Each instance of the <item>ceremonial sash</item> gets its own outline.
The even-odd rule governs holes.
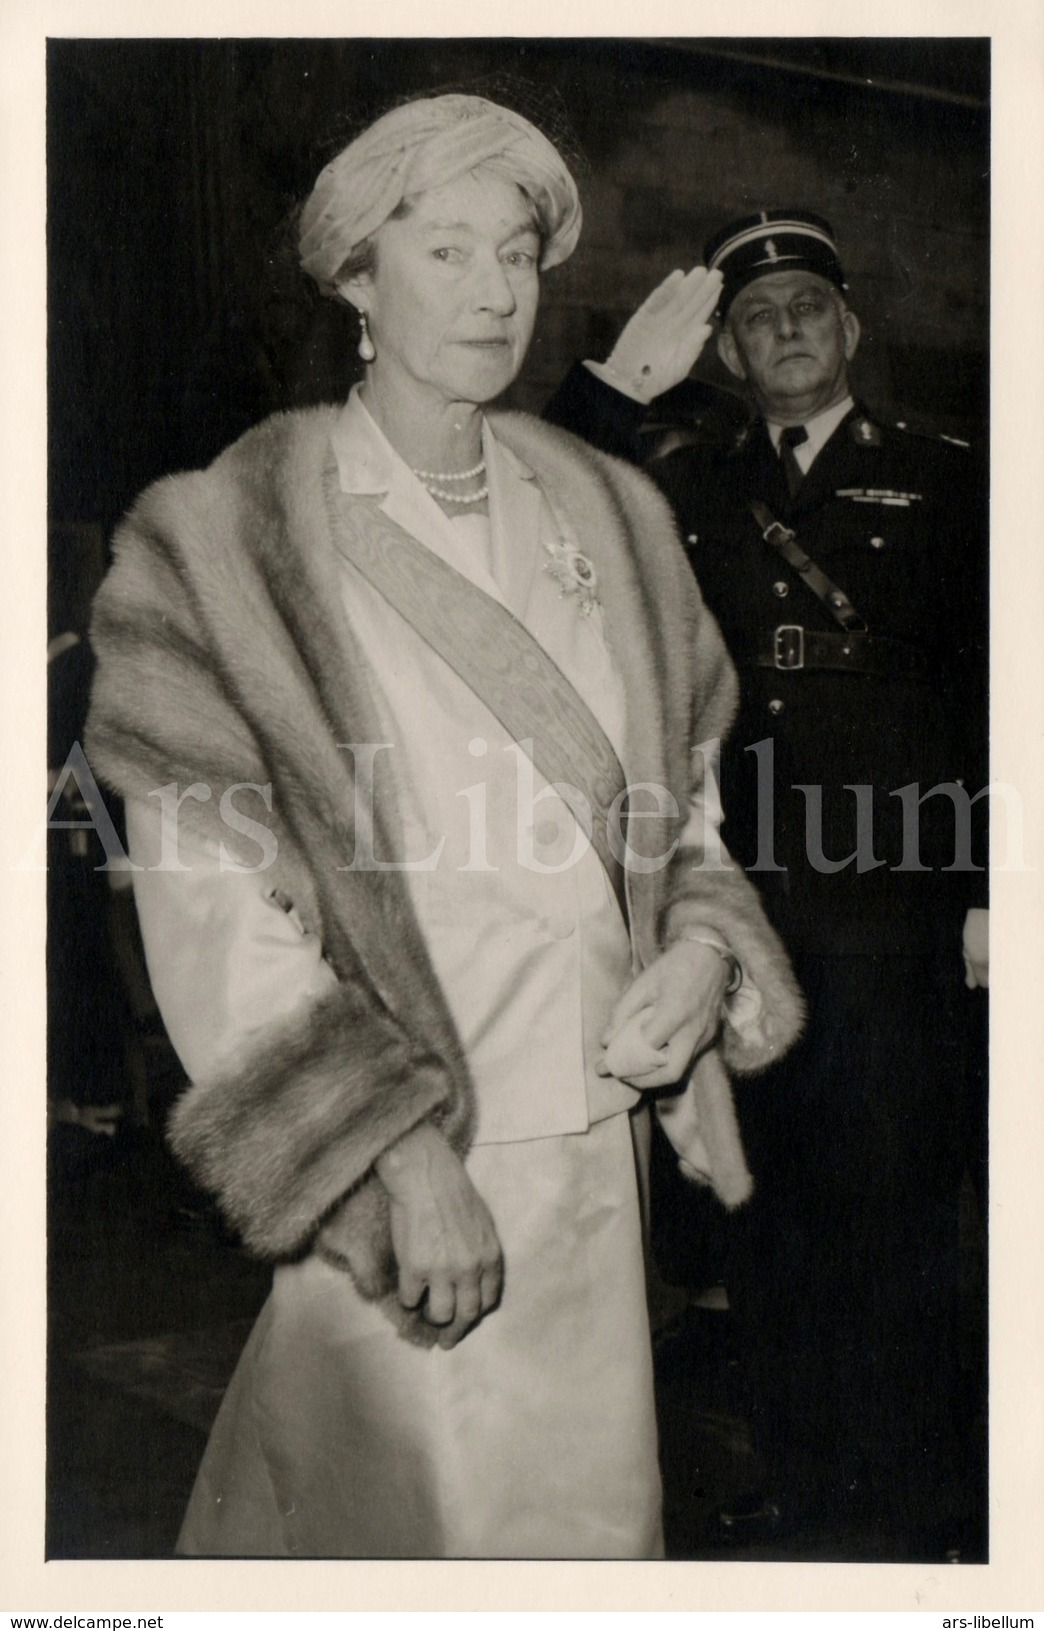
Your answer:
[[[553,659],[510,611],[408,533],[369,500],[338,495],[339,542],[349,560],[481,700],[517,743],[531,743],[533,764],[570,809],[604,867],[626,922],[628,918],[624,869],[609,841],[610,809],[617,800],[615,821],[622,836],[622,799],[627,782],[617,754],[595,716]],[[581,792],[587,807],[574,795]]]

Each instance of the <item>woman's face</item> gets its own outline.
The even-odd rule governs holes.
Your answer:
[[[376,382],[423,394],[437,407],[450,402],[484,403],[498,396],[518,374],[531,338],[538,303],[541,244],[532,206],[515,184],[479,170],[417,197],[406,216],[386,221],[374,235],[376,271],[345,282],[341,292],[366,315],[377,357],[370,370]]]

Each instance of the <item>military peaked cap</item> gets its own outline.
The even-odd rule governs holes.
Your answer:
[[[719,317],[724,318],[735,296],[749,283],[772,272],[807,270],[825,278],[842,290],[847,288],[831,224],[823,217],[803,210],[769,209],[733,221],[714,234],[704,245],[704,260],[709,270],[720,269],[724,280],[718,310]]]

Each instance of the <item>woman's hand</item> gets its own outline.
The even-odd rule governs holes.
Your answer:
[[[722,1003],[730,978],[730,966],[713,947],[696,941],[681,941],[670,947],[636,978],[617,1003],[602,1039],[605,1051],[597,1067],[600,1074],[614,1075],[639,1089],[651,1089],[679,1082],[696,1056],[712,1043],[720,1027]]]
[[[376,1163],[377,1173],[389,1195],[392,1244],[398,1267],[398,1301],[412,1310],[424,1302],[423,1316],[439,1329],[438,1344],[446,1350],[454,1346],[499,1300],[502,1281],[502,1254],[493,1219],[460,1160],[434,1126],[424,1122],[384,1153]]]
[[[624,328],[605,366],[618,376],[647,403],[687,377],[698,358],[711,331],[711,319],[720,294],[722,280],[720,272],[708,273],[704,267],[696,267],[687,274],[675,269],[640,306]]]

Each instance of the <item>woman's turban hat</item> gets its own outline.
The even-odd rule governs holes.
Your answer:
[[[390,216],[405,196],[440,187],[481,165],[519,184],[535,203],[547,232],[541,265],[554,266],[570,256],[580,233],[582,214],[575,182],[559,153],[534,125],[516,112],[474,95],[449,94],[407,103],[382,116],[323,169],[303,209],[300,226],[301,265],[325,293],[335,293],[337,275],[353,250]]]

